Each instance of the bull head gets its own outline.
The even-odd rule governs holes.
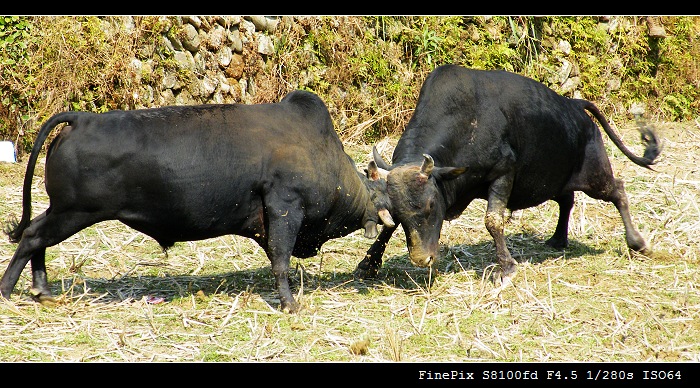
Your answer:
[[[438,256],[439,240],[442,225],[446,212],[445,199],[438,183],[441,181],[454,179],[465,172],[467,168],[447,167],[436,167],[434,160],[429,154],[423,154],[423,159],[421,165],[410,164],[389,166],[375,150],[374,155],[377,165],[388,170],[387,179],[387,192],[392,208],[392,215],[402,226],[406,235],[407,246],[411,262],[418,267],[432,266]]]

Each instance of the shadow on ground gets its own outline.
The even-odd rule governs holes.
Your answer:
[[[279,299],[273,275],[269,266],[211,275],[185,275],[159,276],[127,275],[112,279],[83,277],[77,274],[71,279],[54,280],[49,283],[55,297],[72,299],[77,297],[99,303],[118,303],[130,299],[138,301],[146,298],[155,297],[170,301],[181,298],[188,298],[201,293],[205,295],[220,294],[236,295],[249,293],[257,294],[273,308],[279,309]],[[427,268],[420,268],[412,265],[406,254],[387,255],[377,277],[368,279],[356,279],[352,272],[322,271],[318,273],[311,273],[305,269],[305,260],[293,260],[290,271],[290,281],[294,295],[302,282],[305,289],[356,289],[359,294],[368,294],[373,287],[388,285],[409,291],[428,286],[442,274],[450,272],[473,271],[473,277],[481,279],[493,269],[494,247],[490,239],[473,244],[444,245],[441,250],[441,258],[432,274]],[[513,257],[519,262],[541,263],[554,258],[570,259],[586,255],[601,254],[600,250],[572,240],[566,250],[556,250],[546,245],[542,239],[530,233],[521,233],[508,236],[508,246]],[[30,299],[24,290],[21,295],[21,299]]]

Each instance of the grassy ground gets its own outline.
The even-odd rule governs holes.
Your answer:
[[[542,244],[554,230],[558,212],[554,203],[513,213],[506,230],[512,255],[521,263],[513,282],[500,290],[487,280],[495,250],[483,223],[485,201],[474,201],[461,217],[443,226],[443,257],[434,276],[407,261],[403,231],[398,229],[388,247],[378,280],[355,281],[351,273],[371,243],[360,232],[326,243],[318,256],[308,259],[292,259],[293,290],[305,308],[297,315],[281,314],[268,259],[251,240],[236,236],[176,244],[166,256],[152,239],[116,222],[105,222],[87,229],[47,251],[48,278],[59,303],[49,307],[31,301],[27,294],[31,281],[29,267],[25,269],[10,300],[0,300],[0,361],[360,361],[482,361],[499,362],[592,361],[596,362],[641,361],[700,361],[700,210],[698,206],[700,175],[696,157],[700,154],[700,127],[693,123],[657,125],[665,146],[655,172],[636,167],[611,145],[607,146],[616,175],[625,181],[634,221],[656,252],[651,257],[628,254],[621,221],[614,206],[577,194],[570,227],[571,246],[565,251],[553,250]],[[25,160],[16,164],[0,163],[0,221],[19,216]],[[33,187],[34,215],[44,210],[48,203],[39,166]],[[4,271],[17,245],[0,238],[0,271]],[[639,154],[638,132],[623,127],[618,129],[625,142]],[[349,145],[345,146],[361,167],[370,151],[369,146]],[[391,138],[385,151],[390,154]]]

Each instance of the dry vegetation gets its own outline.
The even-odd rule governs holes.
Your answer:
[[[700,210],[698,206],[700,175],[696,158],[700,151],[700,127],[692,123],[657,125],[666,145],[655,173],[635,166],[612,146],[608,147],[616,175],[625,180],[635,222],[658,253],[653,257],[630,255],[625,248],[623,227],[615,207],[578,194],[570,226],[571,248],[555,252],[542,244],[556,226],[557,207],[550,203],[513,214],[507,228],[512,253],[521,264],[513,283],[497,290],[486,278],[492,268],[493,244],[483,225],[484,202],[475,201],[460,218],[445,225],[442,236],[444,258],[435,277],[407,261],[403,232],[398,230],[388,248],[378,280],[355,281],[351,273],[371,243],[359,233],[328,242],[316,258],[292,260],[293,289],[305,308],[297,315],[281,314],[268,259],[251,240],[236,236],[176,244],[166,256],[152,239],[116,222],[100,223],[47,250],[48,277],[59,302],[51,307],[32,302],[27,293],[31,279],[28,265],[9,301],[0,301],[0,362],[11,361],[315,361],[458,361],[535,362],[558,361],[700,361],[700,264]],[[26,161],[14,164],[0,163],[0,220],[21,214],[21,183]],[[39,166],[33,189],[34,215],[44,210],[48,203]],[[348,144],[346,148],[360,166],[366,162],[371,146]],[[0,268],[4,271],[17,246],[0,239]],[[624,141],[639,153],[638,133],[630,127],[617,127]],[[395,139],[384,139],[383,151],[390,154]]]

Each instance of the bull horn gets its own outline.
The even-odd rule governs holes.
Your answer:
[[[392,217],[387,209],[382,209],[378,211],[378,214],[384,226],[392,228],[395,227],[395,223]]]
[[[383,159],[376,146],[373,146],[372,153],[373,151],[373,158],[379,168],[387,171],[391,169],[388,163]]]
[[[423,154],[424,158],[425,158],[421,167],[421,173],[426,176],[430,175],[434,167],[434,162],[433,158],[429,155],[427,154]]]

